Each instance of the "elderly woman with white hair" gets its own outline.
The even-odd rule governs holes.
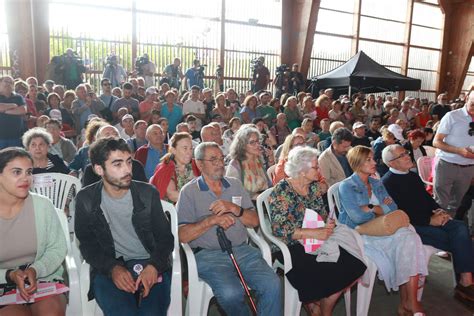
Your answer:
[[[310,239],[327,240],[331,235],[339,233],[334,231],[335,225],[334,220],[328,220],[326,226],[321,228],[302,228],[305,213],[307,209],[315,211],[326,221],[328,214],[324,204],[322,196],[326,193],[326,185],[321,183],[322,179],[318,164],[318,151],[308,147],[298,147],[291,150],[285,165],[285,172],[289,177],[276,184],[270,198],[271,223],[273,234],[287,244],[291,255],[293,268],[287,274],[288,280],[298,291],[300,299],[303,303],[309,315],[332,315],[333,308],[343,290],[350,286],[367,270],[365,264],[346,250],[339,246],[340,255],[337,262],[318,262],[313,254],[306,253],[301,243],[302,239]]]
[[[263,152],[260,140],[261,136],[257,128],[256,128],[251,125],[245,125],[240,128],[235,135],[230,147],[230,153],[231,161],[230,161],[226,171],[226,176],[236,178],[240,180],[245,188],[249,193],[252,200],[256,200],[257,196],[272,185],[271,181],[267,175],[264,165]]]
[[[59,156],[48,153],[48,151],[52,143],[52,136],[44,128],[36,127],[25,132],[22,138],[22,141],[25,148],[31,155],[33,159],[33,174],[46,173],[59,173],[68,174],[70,170]]]

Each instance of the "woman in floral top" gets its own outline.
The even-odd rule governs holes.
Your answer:
[[[335,227],[334,221],[328,220],[325,228],[302,228],[303,221],[306,209],[315,210],[325,221],[327,217],[327,211],[323,202],[322,195],[326,193],[327,187],[319,171],[316,149],[305,147],[298,147],[290,151],[285,167],[285,171],[290,177],[280,181],[274,188],[269,201],[273,234],[287,244],[291,255],[293,267],[287,274],[288,279],[294,288],[298,291],[300,300],[304,303],[309,315],[332,315],[333,308],[342,291],[354,283],[366,270],[365,264],[341,247],[338,261],[334,263],[326,262],[317,262],[314,255],[306,253],[300,241],[306,238],[315,238],[321,240],[326,240],[332,235]]]
[[[156,187],[160,194],[160,198],[168,201],[172,203],[176,203],[180,191],[183,186],[195,177],[200,175],[200,173],[192,158],[192,143],[190,134],[184,132],[180,133],[176,133],[171,137],[169,153],[162,158],[153,175],[150,179],[150,183]]]

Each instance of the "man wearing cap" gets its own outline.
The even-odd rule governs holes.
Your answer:
[[[115,120],[117,117],[116,115],[119,108],[125,107],[127,108],[129,113],[133,116],[138,119],[139,117],[139,102],[136,98],[132,98],[133,89],[133,85],[128,82],[124,84],[123,89],[123,97],[119,99],[113,104],[111,109],[115,116]]]
[[[199,94],[201,89],[196,85],[191,87],[190,96],[183,104],[183,116],[192,115],[196,117],[197,121],[196,120],[197,125],[196,129],[199,131],[201,128],[203,123],[206,119],[206,107],[203,102],[199,98]],[[204,89],[207,91],[208,88]]]
[[[200,62],[197,58],[193,62],[193,67],[192,67],[188,69],[187,70],[185,74],[185,88],[191,89],[190,88],[195,85],[202,89],[204,88],[204,83],[203,79],[204,79],[203,67],[201,67]]]
[[[388,127],[388,131],[390,131],[395,137],[398,142],[402,145],[404,145],[407,141],[404,136],[403,133],[403,129],[400,125],[396,124],[390,124]]]
[[[276,121],[277,113],[274,107],[270,105],[269,104],[271,100],[271,94],[267,91],[265,91],[260,94],[260,105],[258,105],[256,109],[257,113],[257,118],[261,118],[265,121],[266,125],[270,128],[274,125]]]
[[[434,193],[437,203],[444,209],[454,210],[459,206],[464,195],[469,188],[471,181],[474,176],[474,90],[471,88],[466,105],[462,108],[446,113],[441,121],[433,141],[433,146],[438,148],[436,155],[439,159],[435,167],[434,186]]]
[[[151,111],[154,109],[161,110],[161,105],[158,101],[157,103],[158,92],[156,87],[150,87],[146,89],[145,94],[145,100],[141,102],[140,101],[139,107],[140,119],[145,121],[148,122],[151,120]]]
[[[52,142],[50,146],[48,151],[49,153],[57,155],[66,162],[69,163],[73,160],[77,150],[76,146],[74,145],[72,141],[62,136],[61,135],[62,123],[57,119],[52,118],[46,122],[45,127],[48,132],[52,137]]]
[[[128,114],[127,114],[122,117],[121,124],[122,129],[120,131],[120,137],[125,140],[127,141],[133,137],[134,137],[134,119],[132,115]]]
[[[366,125],[361,122],[355,122],[352,128],[354,136],[350,146],[354,147],[358,145],[366,146],[367,147],[371,147],[369,138],[365,135],[366,133]]]

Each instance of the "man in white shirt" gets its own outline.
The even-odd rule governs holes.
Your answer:
[[[200,89],[197,85],[191,86],[190,98],[183,103],[183,116],[190,114],[197,118],[197,130],[201,130],[202,124],[206,117],[205,111],[206,107],[203,102],[199,100],[199,95]]]
[[[436,154],[439,160],[435,167],[434,186],[434,191],[436,202],[444,209],[455,210],[459,205],[464,195],[467,191],[474,176],[474,90],[471,89],[466,105],[463,108],[448,112],[443,116],[433,141],[433,146],[439,149]]]

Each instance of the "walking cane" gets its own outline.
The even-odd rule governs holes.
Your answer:
[[[257,312],[256,306],[250,294],[250,292],[239,267],[235,259],[233,252],[231,243],[229,239],[227,238],[223,228],[221,227],[217,227],[217,231],[216,231],[219,243],[221,248],[223,252],[227,252],[236,270],[241,283],[245,291],[248,298],[249,298],[252,309],[256,316]]]

